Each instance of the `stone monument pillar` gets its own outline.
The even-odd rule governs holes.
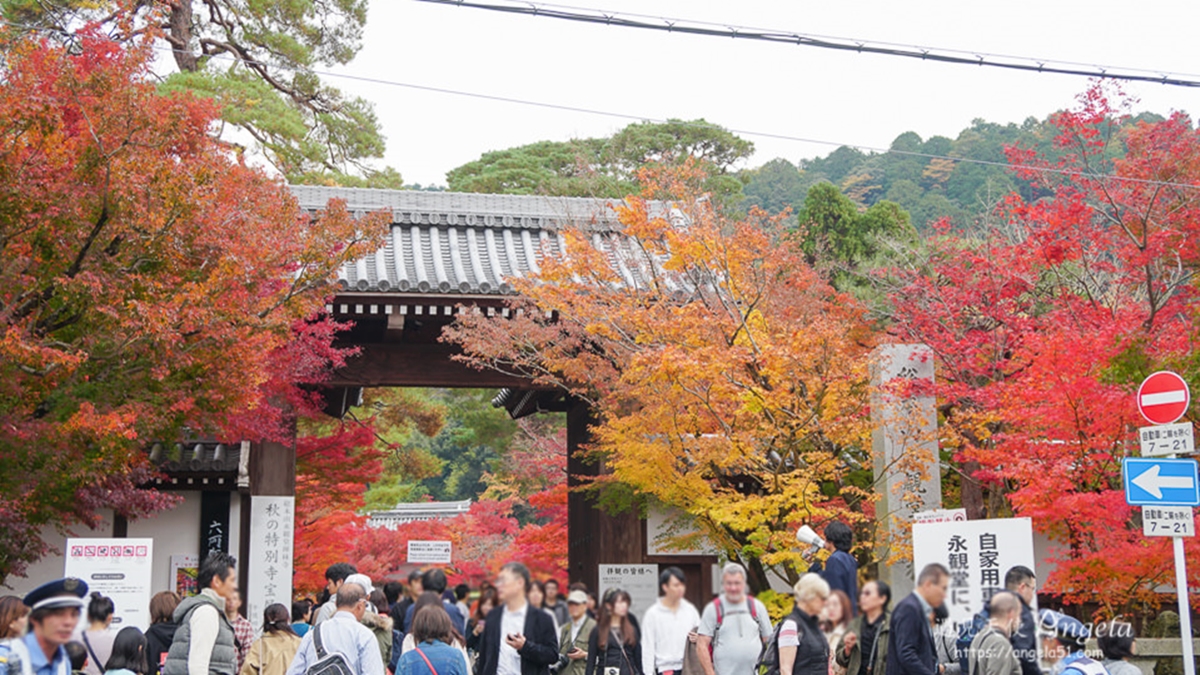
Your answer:
[[[927,346],[918,344],[881,345],[874,351],[872,365],[872,396],[873,450],[876,484],[881,497],[876,506],[878,532],[876,545],[880,560],[880,578],[891,586],[893,599],[898,601],[912,591],[914,575],[911,560],[911,541],[912,515],[917,512],[941,507],[941,477],[938,451],[936,402],[932,390],[934,378],[933,354]]]

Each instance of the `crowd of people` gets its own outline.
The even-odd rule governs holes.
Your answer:
[[[735,562],[723,567],[720,594],[700,610],[686,599],[688,579],[680,568],[669,567],[660,572],[658,600],[639,618],[631,613],[632,599],[627,590],[610,589],[599,600],[582,584],[571,584],[564,597],[556,580],[535,580],[519,561],[504,565],[493,582],[474,590],[462,585],[449,588],[442,569],[410,573],[405,584],[391,580],[380,588],[348,562],[329,566],[322,597],[266,606],[258,628],[241,614],[234,558],[214,552],[198,568],[199,593],[185,599],[167,591],[153,596],[150,605],[151,626],[144,632],[133,626],[113,631],[114,604],[78,579],[62,579],[45,584],[22,598],[0,597],[0,675],[617,675],[1041,675],[1043,659],[1052,664],[1053,675],[1137,675],[1129,661],[1137,649],[1128,624],[1105,624],[1097,635],[1105,661],[1092,660],[1083,650],[1091,632],[1078,620],[1050,610],[1033,616],[1036,578],[1029,568],[1015,566],[1005,576],[1005,586],[965,630],[944,630],[948,569],[932,564],[920,571],[915,591],[892,606],[891,589],[880,579],[857,588],[857,579],[835,566],[802,575],[793,588],[793,610],[774,625],[763,602],[749,594],[746,570]]]

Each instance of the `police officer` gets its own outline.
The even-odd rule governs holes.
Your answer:
[[[16,638],[0,644],[0,671],[8,675],[71,675],[70,660],[64,645],[71,640],[80,618],[88,588],[85,582],[76,578],[66,578],[44,584],[26,595],[22,602],[32,610],[29,616],[30,631],[22,638]]]
[[[1040,615],[1040,626],[1042,630],[1042,645],[1046,660],[1053,662],[1052,675],[1108,675],[1106,668],[1099,662],[1088,657],[1084,651],[1091,632],[1083,623],[1072,617],[1050,610],[1041,610]]]

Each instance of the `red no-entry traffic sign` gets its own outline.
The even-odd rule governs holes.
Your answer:
[[[1183,416],[1190,404],[1190,392],[1186,381],[1176,373],[1167,371],[1159,371],[1146,378],[1139,388],[1136,397],[1138,408],[1145,419],[1154,424],[1172,424]]]

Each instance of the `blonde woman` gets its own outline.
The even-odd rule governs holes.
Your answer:
[[[778,641],[780,673],[784,675],[830,675],[830,650],[829,643],[819,625],[819,618],[831,591],[829,584],[817,574],[809,573],[802,576],[794,587],[795,606],[791,614],[784,618],[780,626]]]

